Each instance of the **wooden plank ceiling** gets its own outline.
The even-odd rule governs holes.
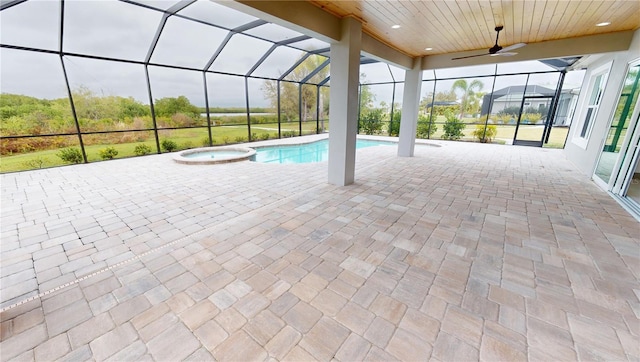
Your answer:
[[[352,16],[362,21],[363,31],[383,42],[412,57],[436,54],[443,54],[474,50],[488,50],[495,42],[495,26],[503,24],[504,30],[500,32],[499,44],[503,47],[520,42],[531,43],[628,30],[640,29],[640,0],[614,1],[610,0],[600,1],[573,0],[569,1],[528,0],[514,1],[509,0],[407,1],[373,0],[341,1],[308,0],[314,5],[338,17]],[[602,22],[612,22],[607,26],[595,26]],[[392,25],[401,25],[395,30]]]

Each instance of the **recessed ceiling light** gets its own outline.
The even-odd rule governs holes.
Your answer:
[[[595,25],[599,27],[607,26],[611,24],[611,22],[602,22]]]
[[[434,49],[432,47],[428,47],[424,49],[427,51],[430,51]]]
[[[395,24],[397,25],[392,25],[391,29],[392,28],[393,29],[397,29],[401,27],[402,26]]]

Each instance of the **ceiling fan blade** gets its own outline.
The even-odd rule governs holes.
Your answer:
[[[484,54],[480,54],[467,56],[453,58],[450,60],[456,60],[470,58],[484,56],[491,55],[487,53]]]
[[[490,56],[513,56],[519,54],[516,52],[499,52],[501,53],[490,54]]]
[[[511,51],[509,50],[513,50],[526,46],[527,44],[525,43],[517,43],[506,47],[504,47],[500,50],[496,52],[498,53],[503,53]]]

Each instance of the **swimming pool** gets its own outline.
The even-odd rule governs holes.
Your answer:
[[[283,164],[296,163],[305,163],[322,162],[328,160],[328,151],[329,139],[319,141],[295,145],[290,145],[272,146],[256,148],[256,155],[251,160],[256,162],[265,163],[279,163]],[[392,142],[371,140],[358,139],[356,143],[356,149],[377,146],[393,146],[397,144]]]

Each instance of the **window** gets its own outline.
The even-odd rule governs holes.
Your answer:
[[[595,69],[591,75],[588,89],[588,97],[586,100],[586,106],[583,114],[582,121],[578,126],[577,140],[576,144],[578,144],[584,148],[586,147],[586,142],[589,138],[604,90],[608,73],[611,63],[607,64]]]

